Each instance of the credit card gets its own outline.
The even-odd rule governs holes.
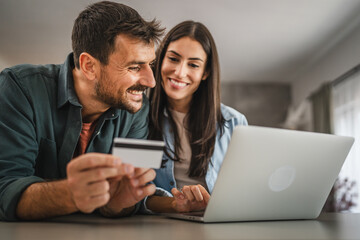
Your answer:
[[[146,168],[153,168],[157,169],[161,167],[163,152],[165,145],[164,141],[159,141],[139,139],[119,138],[115,138],[113,144],[112,154],[121,158],[122,162],[131,164],[135,167]]]

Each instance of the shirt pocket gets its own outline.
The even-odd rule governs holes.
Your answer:
[[[38,155],[36,160],[35,169],[35,176],[41,177],[41,178],[50,180],[53,179],[57,179],[59,178],[59,174],[57,160],[57,153],[56,142],[49,139],[43,138],[41,138],[39,148]]]

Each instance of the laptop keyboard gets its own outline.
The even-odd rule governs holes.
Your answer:
[[[182,215],[193,216],[203,217],[204,215],[204,211],[199,211],[197,212],[191,212],[185,213],[181,213]]]

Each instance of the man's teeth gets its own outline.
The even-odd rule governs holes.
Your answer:
[[[169,80],[173,83],[173,84],[177,86],[184,87],[188,84],[186,83],[178,82],[172,79]]]
[[[133,94],[138,95],[143,93],[143,91],[142,91],[128,90],[129,93]]]

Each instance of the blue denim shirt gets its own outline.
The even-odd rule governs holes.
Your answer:
[[[207,173],[205,177],[205,181],[208,189],[211,194],[221,166],[227,150],[232,134],[234,128],[238,125],[248,125],[247,120],[245,116],[234,109],[223,104],[221,104],[221,111],[225,121],[224,131],[222,136],[220,136],[220,129],[217,130],[217,139],[216,137],[214,152],[212,156],[209,164]],[[163,156],[163,160],[167,160],[164,168],[156,169],[156,177],[154,183],[156,186],[156,191],[155,195],[162,196],[168,196],[172,197],[171,189],[177,187],[174,175],[174,161],[164,154]],[[167,144],[170,149],[174,150],[174,140],[172,134],[170,130],[170,125],[166,115],[165,117],[164,126],[164,140]],[[151,213],[151,211],[147,209],[144,203],[143,209],[144,207],[143,212],[147,213]],[[142,202],[146,203],[146,199]]]

